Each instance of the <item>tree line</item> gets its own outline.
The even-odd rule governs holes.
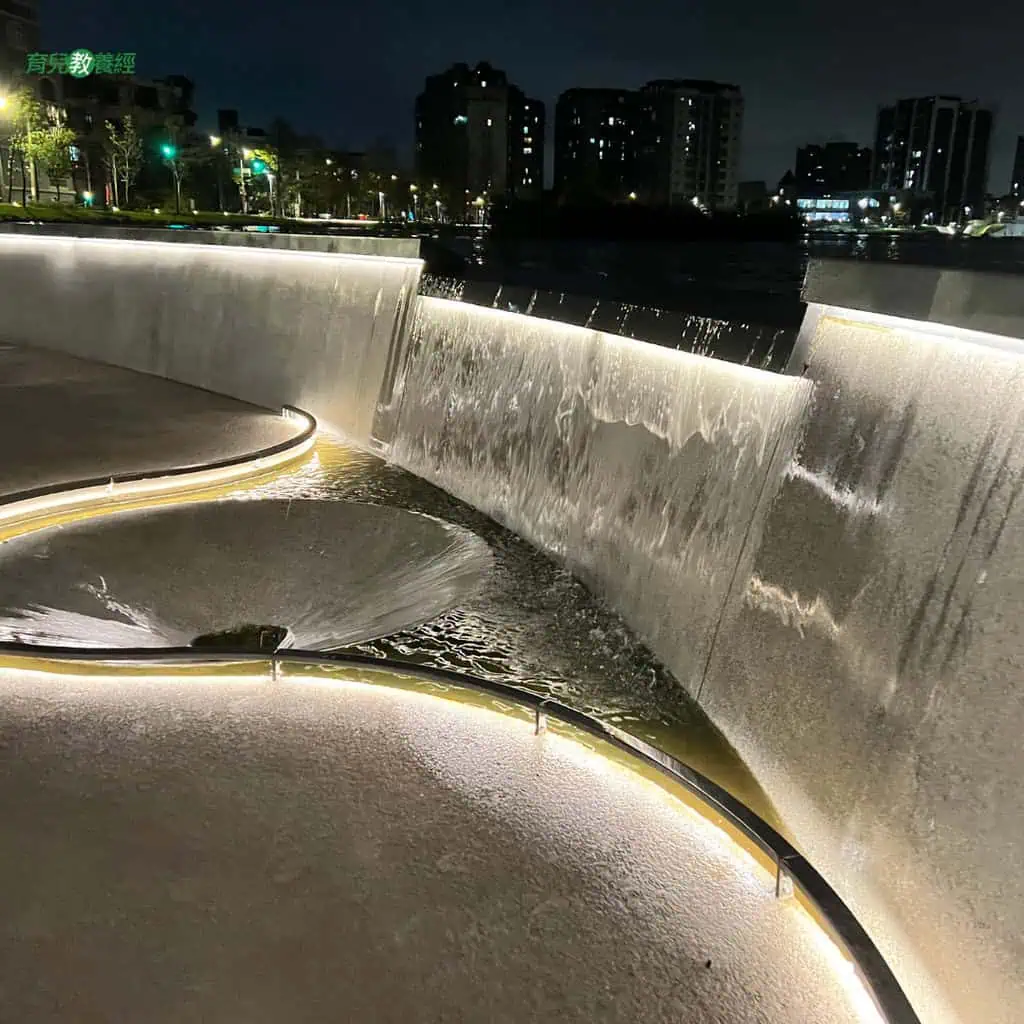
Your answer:
[[[330,216],[436,221],[447,220],[447,206],[436,183],[412,180],[384,161],[331,150],[318,138],[299,134],[283,119],[276,120],[264,136],[250,138],[222,139],[192,131],[173,118],[158,124],[142,124],[129,112],[116,121],[106,121],[98,135],[80,139],[68,124],[67,113],[55,104],[43,104],[29,87],[22,87],[6,98],[2,122],[7,129],[6,201],[14,201],[16,169],[20,169],[20,202],[40,201],[42,171],[59,201],[69,179],[74,193],[76,172],[86,160],[90,182],[96,182],[96,203],[122,209],[187,204],[193,208],[285,217]],[[93,203],[92,191],[82,191],[85,202]],[[96,167],[97,148],[102,149],[102,167]]]

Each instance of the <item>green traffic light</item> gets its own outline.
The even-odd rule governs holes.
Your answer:
[[[164,157],[169,160],[173,159],[176,155],[176,148],[170,144],[162,144],[161,150]]]
[[[266,164],[262,159],[254,158],[251,162],[251,169],[254,174],[262,174],[266,169]]]

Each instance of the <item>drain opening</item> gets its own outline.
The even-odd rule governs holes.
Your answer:
[[[286,641],[290,640],[290,632],[287,627],[271,625],[245,624],[231,629],[203,634],[193,639],[190,646],[207,649],[223,649],[246,652],[273,652],[286,645]]]

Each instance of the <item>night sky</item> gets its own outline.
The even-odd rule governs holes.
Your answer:
[[[550,136],[554,97],[566,87],[592,85],[634,87],[656,77],[701,77],[739,84],[746,98],[741,177],[776,181],[791,164],[796,146],[838,137],[871,145],[876,105],[903,96],[945,93],[997,103],[997,124],[989,190],[1007,192],[1016,134],[1024,131],[1024,82],[1019,73],[1019,41],[1024,35],[1024,8],[991,0],[969,3],[936,0],[913,14],[871,5],[838,5],[805,0],[783,4],[744,0],[707,0],[690,4],[660,0],[517,0],[513,4],[442,0],[381,3],[376,0],[241,0],[219,5],[213,0],[144,3],[139,0],[41,0],[43,44],[45,50],[136,51],[140,76],[183,73],[195,81],[200,126],[213,127],[217,107],[238,107],[243,123],[263,125],[280,113],[302,130],[320,134],[329,145],[359,149],[384,139],[408,160],[412,149],[412,104],[425,76],[458,61],[490,60],[528,93],[548,103]]]

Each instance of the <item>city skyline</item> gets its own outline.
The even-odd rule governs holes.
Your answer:
[[[745,0],[728,7],[697,6],[681,13],[675,5],[648,0],[619,11],[594,11],[582,4],[566,3],[554,10],[536,0],[525,0],[513,10],[487,10],[460,1],[442,8],[413,1],[396,20],[393,12],[341,2],[328,10],[307,0],[296,0],[285,7],[259,0],[247,4],[244,15],[189,0],[176,4],[174,21],[154,20],[143,7],[127,0],[104,0],[102,12],[63,0],[44,0],[41,7],[44,47],[137,52],[140,75],[187,74],[196,81],[200,121],[212,123],[217,107],[239,107],[254,124],[282,114],[304,131],[318,131],[334,146],[366,146],[383,137],[393,142],[404,159],[412,160],[413,103],[426,77],[456,62],[491,61],[528,93],[543,100],[551,117],[558,94],[572,87],[636,88],[654,78],[705,78],[738,84],[746,100],[740,178],[774,181],[791,168],[796,148],[809,142],[843,139],[870,146],[878,107],[904,96],[957,95],[998,108],[989,190],[1000,193],[1008,188],[1016,137],[1024,128],[1024,92],[1010,60],[992,53],[996,5],[986,0],[968,10],[940,4],[926,23],[905,24],[895,18],[882,29],[865,19],[845,23],[838,34],[832,14],[802,0],[783,10]],[[1024,28],[1024,11],[999,12],[999,38],[1013,38],[1015,28]]]

